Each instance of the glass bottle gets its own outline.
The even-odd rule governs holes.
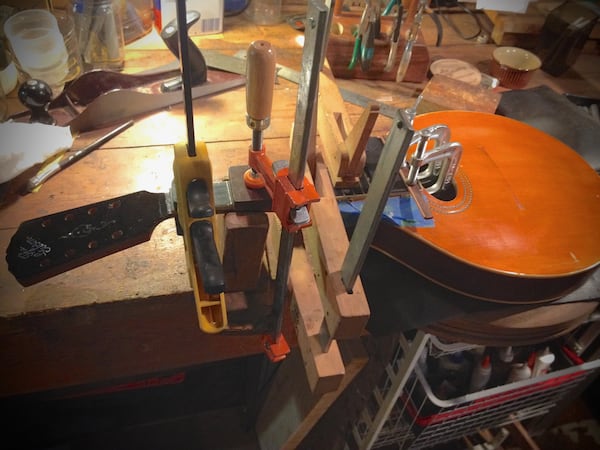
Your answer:
[[[75,23],[75,29],[79,44],[82,60],[85,70],[98,69],[121,70],[124,65],[124,54],[123,13],[125,4],[123,0],[72,0],[72,11]]]

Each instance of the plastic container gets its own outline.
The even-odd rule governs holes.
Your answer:
[[[552,364],[555,360],[555,355],[550,352],[549,348],[547,348],[542,352],[536,356],[531,376],[535,377],[548,373]]]
[[[56,96],[62,91],[68,71],[68,55],[64,40],[55,17],[49,11],[41,9],[31,9],[19,12],[9,17],[4,24],[4,31],[10,45],[11,50],[20,71],[30,78],[42,80],[49,84]]]
[[[539,45],[535,52],[542,60],[542,70],[553,76],[560,76],[574,64],[597,21],[600,14],[600,8],[591,2],[585,2],[567,1],[550,12],[541,28]]]

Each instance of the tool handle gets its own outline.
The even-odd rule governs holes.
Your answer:
[[[187,41],[188,54],[191,70],[192,83],[195,85],[201,84],[207,81],[207,66],[204,58],[200,50],[188,36]],[[179,59],[180,57],[180,52],[178,36],[178,24],[175,18],[164,27],[160,34],[165,44],[173,54]],[[200,19],[200,13],[196,11],[188,11],[186,15],[186,22],[187,30]]]
[[[249,126],[254,129],[262,122],[267,122],[264,127],[268,126],[268,121],[271,114],[276,63],[275,51],[269,42],[262,40],[256,40],[250,44],[247,53],[246,84],[246,101],[247,113],[249,120]],[[256,123],[252,125],[251,121]]]
[[[195,268],[202,280],[203,288],[207,294],[215,295],[224,291],[225,279],[223,268],[215,242],[214,231],[212,222],[207,220],[194,221],[190,226],[190,236],[193,243],[192,251],[194,256]]]

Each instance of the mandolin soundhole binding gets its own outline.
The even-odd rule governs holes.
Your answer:
[[[460,213],[468,209],[472,202],[473,198],[473,191],[471,183],[467,175],[459,168],[456,173],[453,181],[453,185],[456,192],[455,196],[450,200],[444,200],[437,198],[433,195],[428,195],[431,211],[438,214],[451,214]]]

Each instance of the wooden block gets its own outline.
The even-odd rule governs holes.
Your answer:
[[[275,450],[296,449],[333,403],[354,379],[368,361],[368,356],[360,340],[354,340],[339,343],[340,349],[345,367],[345,374],[338,390],[321,395],[315,395],[310,389],[304,374],[302,358],[298,349],[292,350],[291,354],[282,362],[270,386],[269,392],[257,419],[256,430],[261,450]]]
[[[532,2],[525,13],[516,13],[487,10],[483,10],[493,24],[493,28],[491,34],[492,39],[497,45],[510,46],[514,45],[526,48],[534,48],[537,44],[537,37],[540,33],[548,12],[552,9],[560,4],[560,2]]]
[[[265,213],[229,213],[224,215],[224,224],[223,265],[225,276],[225,284],[227,292],[242,291],[255,289],[259,280],[269,223]]]
[[[311,216],[313,220],[313,228],[302,230],[306,241],[313,242],[311,252],[313,256],[313,265],[316,265],[315,259],[319,259],[322,269],[320,276],[321,290],[325,303],[325,317],[330,336],[337,339],[358,337],[362,334],[370,315],[370,310],[362,284],[359,277],[356,281],[351,294],[347,292],[342,282],[340,272],[344,259],[349,247],[349,242],[336,199],[331,196],[322,196],[321,200],[311,206]],[[332,187],[328,183],[329,178],[326,168],[321,160],[317,159],[315,175],[315,186],[323,188],[320,195],[325,191],[330,192]],[[313,235],[318,229],[318,236]]]
[[[293,295],[292,302],[292,315],[309,385],[312,392],[318,395],[338,389],[344,374],[344,367],[336,341],[332,341],[326,348],[320,343],[325,332],[324,312],[319,291],[316,282],[312,266],[303,248],[297,246],[293,253],[289,280]]]
[[[436,105],[438,110],[462,110],[495,113],[501,97],[499,93],[492,90],[477,86],[443,75],[434,75],[423,90],[423,100]]]
[[[365,108],[356,123],[352,123],[346,108],[345,103],[329,69],[325,67],[322,72],[320,78],[317,122],[319,135],[321,139],[323,158],[334,181],[335,187],[352,186],[357,185],[363,172],[366,160],[365,150],[367,141],[378,117],[378,108],[375,104]]]

